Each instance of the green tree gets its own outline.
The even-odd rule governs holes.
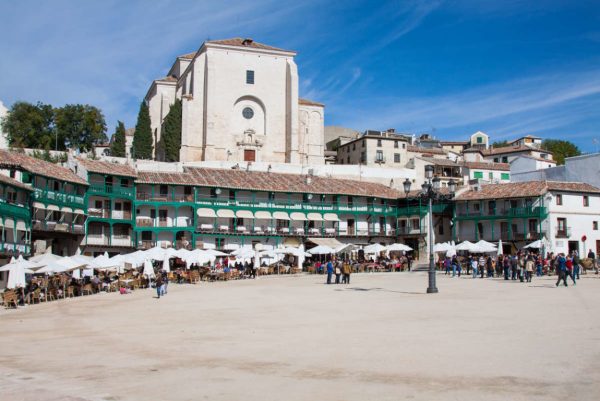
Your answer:
[[[571,142],[565,140],[545,139],[542,143],[542,149],[547,150],[553,153],[554,160],[560,165],[564,164],[565,158],[570,157],[577,156],[581,154],[581,152],[577,146]]]
[[[507,140],[502,140],[504,141],[496,141],[492,143],[492,147],[495,148],[497,148],[509,146],[509,144]]]
[[[107,141],[106,132],[106,125],[104,117],[101,111],[94,106],[77,104],[72,104],[59,108],[55,109],[55,121],[58,137],[63,139],[66,147],[76,149],[85,152],[92,151],[94,146]]]
[[[111,146],[110,145],[111,156],[118,157],[126,157],[126,136],[125,127],[122,121],[118,121],[116,129],[113,135]]]
[[[181,100],[176,100],[173,105],[170,106],[169,112],[165,118],[163,124],[161,140],[162,144],[161,149],[164,154],[164,161],[169,162],[175,162],[179,161],[179,157],[181,145],[182,115],[182,104]]]
[[[146,103],[142,101],[138,115],[133,142],[133,157],[136,159],[152,159],[153,141],[150,116],[148,107]]]
[[[7,115],[2,119],[1,124],[11,147],[24,148],[30,148],[50,150],[56,149],[61,150],[65,149],[63,138],[57,138],[54,123],[54,112],[52,106],[39,102],[35,105],[27,102],[16,102],[12,106]]]

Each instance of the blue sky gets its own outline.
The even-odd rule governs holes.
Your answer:
[[[445,139],[464,139],[475,130],[484,130],[496,141],[528,134],[573,140],[585,151],[595,150],[594,139],[600,140],[600,1],[576,1],[462,0],[452,1],[283,1],[279,0],[227,1],[65,1],[0,1],[0,99],[8,106],[18,100],[47,102],[57,106],[68,103],[88,103],[101,107],[106,117],[110,136],[118,119],[133,127],[139,105],[152,80],[166,74],[175,56],[196,50],[207,38],[251,37],[260,42],[297,51],[301,96],[326,103],[326,124],[346,126],[357,130],[394,128],[403,132],[419,133],[428,132]]]

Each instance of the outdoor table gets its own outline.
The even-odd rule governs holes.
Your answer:
[[[289,233],[289,228],[285,227],[282,227],[280,230],[281,233]]]
[[[335,234],[335,229],[333,228],[326,228],[325,231],[328,234]]]
[[[225,225],[220,225],[219,228],[220,231],[229,231],[229,226]]]
[[[304,234],[304,229],[302,228],[296,228],[295,231],[298,234]]]
[[[201,224],[200,226],[201,230],[211,230],[213,229],[213,225],[209,224]]]
[[[315,228],[310,228],[309,231],[310,234],[319,234],[319,230]]]
[[[245,226],[237,226],[236,229],[239,232],[246,232],[247,230]]]

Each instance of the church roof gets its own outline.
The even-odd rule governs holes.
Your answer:
[[[315,106],[324,107],[324,105],[325,104],[314,101],[302,98],[300,98],[299,97],[298,102],[300,105]]]
[[[204,42],[208,44],[224,45],[229,46],[244,47],[256,49],[277,51],[284,52],[289,52],[296,53],[293,51],[279,48],[267,45],[257,42],[250,38],[242,38],[239,37],[235,38],[226,39],[218,40],[211,40]]]

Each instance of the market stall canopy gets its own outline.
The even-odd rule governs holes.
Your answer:
[[[217,216],[216,212],[212,209],[206,208],[199,208],[197,211],[197,215],[200,217],[208,217],[212,218],[217,217]]]
[[[387,251],[402,251],[406,252],[414,250],[412,248],[404,244],[399,243],[395,243],[385,247]]]
[[[386,247],[378,243],[376,243],[367,246],[363,248],[363,251],[368,254],[378,253],[382,252],[386,250]]]
[[[335,249],[339,247],[344,244],[336,239],[334,238],[316,237],[314,238],[309,238],[308,241],[313,243],[317,245],[323,245]]]

